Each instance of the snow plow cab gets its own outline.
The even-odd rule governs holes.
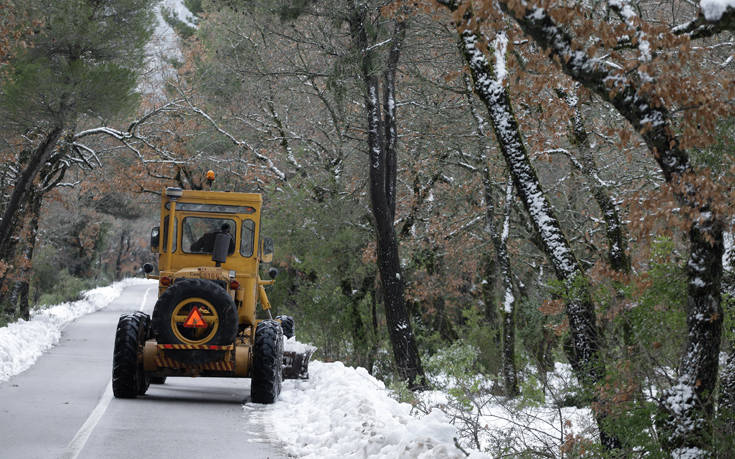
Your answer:
[[[273,241],[260,235],[261,194],[211,191],[196,191],[168,188],[162,193],[160,225],[151,231],[151,250],[158,254],[159,276],[151,275],[154,266],[147,264],[144,269],[148,278],[158,279],[158,298],[151,317],[142,312],[121,315],[118,323],[113,359],[113,392],[117,398],[132,398],[145,393],[151,383],[163,384],[169,376],[198,376],[251,378],[251,400],[257,403],[274,403],[280,392],[282,378],[307,378],[311,349],[300,353],[284,351],[284,337],[291,338],[295,332],[293,318],[286,316],[271,317],[270,306],[264,287],[274,283],[277,271],[274,267],[269,270],[270,280],[262,280],[259,274],[260,264],[273,261]],[[259,304],[266,319],[256,319],[256,308]]]

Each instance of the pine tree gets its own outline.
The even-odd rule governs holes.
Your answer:
[[[4,159],[19,168],[13,180],[4,191],[8,197],[2,204],[2,219],[0,223],[0,257],[7,262],[14,259],[17,253],[26,253],[16,236],[21,228],[18,215],[29,203],[29,197],[36,192],[34,185],[43,169],[57,174],[62,170],[53,166],[69,160],[72,153],[69,139],[76,125],[86,116],[106,120],[133,107],[137,100],[137,77],[144,64],[144,45],[149,41],[153,23],[152,8],[155,2],[148,0],[74,0],[48,3],[35,0],[27,0],[17,6],[24,12],[18,16],[32,18],[37,28],[25,47],[19,47],[12,55],[10,70],[0,83],[0,122],[10,137],[22,135],[32,143],[23,152],[5,154]],[[0,279],[0,294],[9,287],[6,281],[14,269],[10,269]]]

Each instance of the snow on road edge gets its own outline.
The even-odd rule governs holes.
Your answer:
[[[310,379],[305,381],[295,380],[284,381],[280,398],[275,404],[265,408],[265,419],[282,442],[286,452],[297,457],[312,458],[447,458],[465,458],[464,454],[454,445],[455,429],[438,409],[423,418],[412,417],[410,405],[398,402],[390,397],[383,383],[370,375],[364,368],[349,368],[340,362],[328,363],[315,361],[310,363]],[[473,458],[486,457],[479,454],[472,454]]]
[[[127,286],[151,283],[152,281],[132,277],[105,287],[101,287],[84,292],[81,300],[65,303],[34,311],[29,321],[20,320],[0,329],[0,382],[6,381],[11,377],[30,368],[43,353],[59,342],[62,329],[75,319],[103,308],[118,297]]]

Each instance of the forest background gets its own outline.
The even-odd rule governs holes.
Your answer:
[[[206,189],[205,172],[212,168],[218,175],[212,189],[264,193],[264,230],[277,244],[278,281],[269,294],[277,313],[294,315],[301,339],[319,347],[318,358],[364,367],[421,410],[420,391],[437,384],[452,387],[446,409],[462,429],[461,445],[495,454],[726,457],[735,441],[735,354],[729,245],[732,217],[735,73],[735,5],[729,0],[645,2],[391,1],[184,1],[187,10],[144,0],[105,1],[71,0],[47,7],[34,0],[4,0],[0,22],[0,290],[3,323],[28,317],[32,309],[74,298],[83,289],[139,273],[143,262],[155,262],[147,243],[163,186]],[[516,406],[541,402],[591,408],[597,427],[594,436],[562,436],[556,445],[492,443],[479,418],[488,397]],[[571,366],[575,382],[551,402],[543,401],[549,374],[560,362]],[[157,10],[178,35],[181,45],[168,43],[154,17]]]

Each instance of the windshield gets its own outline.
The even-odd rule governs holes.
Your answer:
[[[236,227],[235,221],[231,219],[221,218],[193,217],[184,217],[182,225],[182,250],[186,253],[212,253],[214,249],[214,245],[215,239],[218,233],[225,233],[230,235],[230,241],[229,254],[234,253],[235,247],[234,230]]]

